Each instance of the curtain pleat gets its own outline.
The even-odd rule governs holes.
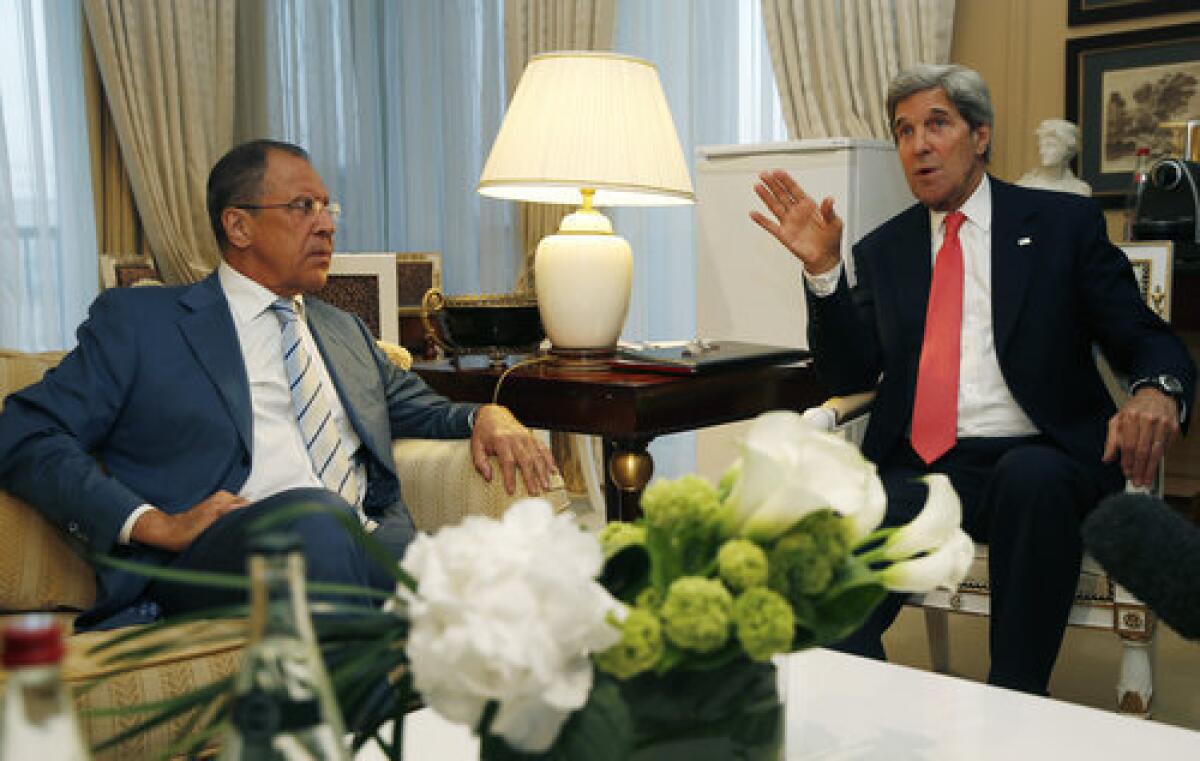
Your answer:
[[[890,139],[884,104],[888,82],[900,71],[921,62],[945,63],[949,56],[955,0],[762,0],[763,19],[789,133],[795,139],[841,136]]]
[[[167,283],[193,283],[208,274],[220,259],[205,210],[205,184],[211,164],[232,146],[233,136],[236,1],[232,0],[176,0],[167,4],[156,0],[84,0],[84,7],[107,98],[135,200],[157,268]]]

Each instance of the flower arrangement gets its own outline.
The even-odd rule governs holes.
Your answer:
[[[380,738],[379,726],[411,709],[414,694],[445,718],[476,729],[485,759],[551,759],[770,758],[779,755],[781,716],[771,659],[775,655],[834,642],[853,632],[889,591],[916,592],[958,585],[973,556],[973,543],[959,528],[962,507],[945,477],[928,477],[928,500],[916,519],[904,527],[880,529],[887,499],[874,467],[848,441],[809,428],[796,413],[774,412],[758,417],[742,445],[742,454],[716,486],[697,476],[652,482],[642,496],[643,517],[631,523],[616,522],[591,535],[538,498],[518,502],[499,520],[471,516],[459,525],[418,537],[395,572],[398,590],[388,607],[315,620],[342,711],[356,727],[355,746],[377,737],[394,759],[403,743]],[[201,744],[227,716],[227,680],[156,711],[124,735],[203,706]],[[393,687],[383,704],[372,700],[370,687],[388,677]],[[696,733],[712,738],[712,755],[697,754]],[[197,574],[197,583],[233,583],[214,574]],[[199,747],[184,741],[175,750]]]
[[[417,692],[444,717],[480,728],[486,757],[622,758],[693,719],[697,706],[684,704],[699,685],[709,697],[717,684],[739,685],[723,709],[743,725],[757,717],[744,709],[748,692],[774,692],[773,672],[758,667],[778,654],[834,642],[853,632],[888,591],[913,592],[958,584],[973,557],[973,543],[959,527],[962,508],[945,477],[929,477],[929,497],[921,514],[905,527],[879,529],[887,500],[874,468],[853,445],[834,435],[813,431],[794,413],[774,412],[759,417],[743,444],[742,455],[716,487],[698,476],[652,482],[642,496],[643,517],[632,523],[612,522],[593,538],[538,499],[517,503],[500,522],[477,518],[416,541],[401,565],[416,584],[400,591],[411,623],[408,646]],[[768,745],[777,740],[778,717],[759,715]],[[572,736],[590,726],[604,726],[604,733],[583,744]],[[658,719],[648,730],[639,716],[650,700]],[[661,681],[681,673],[689,688]]]

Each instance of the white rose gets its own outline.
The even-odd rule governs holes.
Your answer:
[[[589,653],[608,648],[619,640],[620,632],[605,620],[608,613],[621,611],[621,604],[594,580],[604,564],[598,539],[580,530],[568,515],[555,515],[547,501],[529,498],[513,505],[500,521],[471,515],[461,525],[442,529],[436,536],[420,535],[407,552],[401,566],[417,581],[416,592],[401,588],[398,593],[407,601],[411,625],[407,649],[416,687],[428,704],[448,719],[476,727],[489,699],[500,704],[491,730],[521,752],[543,752],[552,745],[565,719],[587,701],[593,676]]]
[[[805,516],[821,509],[830,508],[853,521],[857,541],[878,527],[886,509],[886,496],[873,464],[865,459],[856,446],[837,435],[812,429],[794,412],[774,411],[757,417],[742,445],[742,456],[734,466],[734,484],[727,503],[733,507],[736,532],[757,541],[768,541],[780,535]]]

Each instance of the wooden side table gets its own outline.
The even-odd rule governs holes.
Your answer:
[[[605,370],[581,371],[545,362],[519,367],[505,378],[497,401],[510,409],[524,423],[532,427],[596,435],[603,438],[606,490],[606,509],[608,520],[631,520],[639,514],[639,495],[653,473],[653,463],[646,446],[657,436],[747,419],[772,409],[802,410],[823,401],[828,396],[818,383],[810,360],[789,364],[747,364],[708,370],[691,376],[628,370],[617,365]],[[466,357],[459,368],[446,361],[416,363],[413,368],[434,390],[455,401],[491,402],[500,371]]]

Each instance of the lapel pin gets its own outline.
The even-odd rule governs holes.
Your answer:
[[[1021,237],[1017,242],[1017,246],[1026,246],[1031,245],[1032,241],[1031,237]]]

